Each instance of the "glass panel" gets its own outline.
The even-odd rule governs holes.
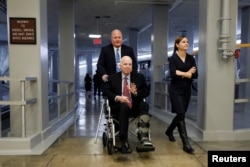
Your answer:
[[[53,120],[53,119],[57,118],[58,113],[58,109],[57,105],[58,107],[57,98],[50,98],[48,102],[49,108],[49,121]]]
[[[249,104],[250,96],[250,82],[249,63],[250,50],[249,47],[243,47],[245,48],[241,48],[237,50],[240,51],[240,55],[237,60],[236,58],[235,65],[236,75],[235,94],[235,101],[236,101],[234,105],[234,129],[241,129],[250,128],[250,102]]]
[[[237,103],[235,104],[234,113],[234,128],[235,130],[240,129],[250,128],[250,104],[248,103]]]

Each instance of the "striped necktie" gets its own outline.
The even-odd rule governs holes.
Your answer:
[[[132,102],[130,94],[128,87],[128,84],[127,79],[129,78],[125,77],[124,78],[123,91],[123,95],[128,97],[128,98],[130,102],[131,103],[127,103],[128,106],[131,110],[132,106]]]

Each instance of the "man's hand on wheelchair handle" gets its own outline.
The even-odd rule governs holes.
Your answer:
[[[102,76],[102,80],[105,82],[109,81],[108,80],[108,76],[109,75],[105,74]]]

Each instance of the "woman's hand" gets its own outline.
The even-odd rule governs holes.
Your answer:
[[[190,71],[185,72],[179,71],[181,70],[176,70],[176,75],[181,76],[183,78],[191,78],[192,77],[192,73],[193,75],[196,71],[196,69],[197,68],[193,67],[188,70]]]
[[[190,68],[188,72],[191,72],[189,73],[194,74],[196,71],[196,67],[191,67],[193,68]]]

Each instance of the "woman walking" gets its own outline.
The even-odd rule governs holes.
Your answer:
[[[191,90],[192,80],[198,77],[198,73],[195,60],[192,56],[187,53],[188,47],[188,40],[186,36],[181,35],[177,37],[175,41],[173,55],[169,59],[169,67],[171,78],[170,88],[169,89],[170,101],[172,105],[172,112],[177,114],[176,115],[169,126],[165,133],[172,142],[176,141],[173,135],[173,130],[177,127],[180,136],[183,144],[183,150],[188,153],[193,154],[194,150],[190,145],[188,139],[186,128],[185,119],[185,115],[187,111],[191,95]]]

